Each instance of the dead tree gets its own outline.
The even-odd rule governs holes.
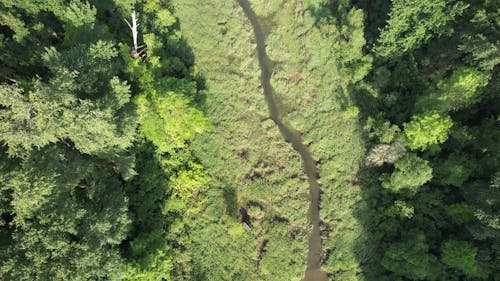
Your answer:
[[[125,19],[124,19],[127,24],[131,30],[132,31],[133,41],[133,45],[130,49],[130,53],[133,58],[136,59],[140,57],[144,60],[147,58],[147,54],[145,50],[142,45],[138,46],[137,42],[138,34],[137,27],[140,25],[137,23],[136,14],[134,10],[131,15],[132,17],[132,24],[131,24]]]

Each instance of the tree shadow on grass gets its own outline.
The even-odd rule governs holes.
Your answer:
[[[391,1],[385,0],[340,0],[336,1],[330,0],[318,5],[309,5],[306,9],[315,19],[315,25],[325,21],[339,25],[343,22],[347,13],[351,8],[355,7],[363,10],[365,17],[365,23],[364,30],[365,38],[367,42],[367,46],[373,45],[376,41],[380,33],[380,29],[384,27],[388,18],[388,14],[390,10]]]
[[[232,217],[236,217],[238,210],[238,202],[236,190],[234,187],[225,187],[223,190],[223,195],[224,201],[226,208],[226,214]]]

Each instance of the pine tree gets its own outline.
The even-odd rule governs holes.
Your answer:
[[[424,0],[420,1],[406,0],[392,0],[392,6],[387,24],[381,31],[377,46],[375,48],[375,52],[381,56],[387,58],[400,56],[421,46],[426,43],[432,38],[450,34],[452,30],[450,25],[456,17],[460,15],[468,6],[462,2],[450,0]]]

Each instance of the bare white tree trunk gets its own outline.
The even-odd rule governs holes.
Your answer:
[[[132,15],[132,25],[125,19],[124,19],[131,30],[132,31],[133,39],[133,49],[137,51],[138,48],[137,43],[137,33],[138,35],[137,29],[138,25],[136,19],[136,14],[134,10],[131,15]]]

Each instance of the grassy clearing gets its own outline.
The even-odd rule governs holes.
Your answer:
[[[198,154],[212,178],[194,240],[198,248],[193,255],[195,263],[209,280],[300,280],[305,270],[309,225],[307,221],[308,189],[298,156],[283,139],[275,125],[267,118],[268,114],[259,81],[259,71],[252,28],[235,1],[180,1],[173,1],[183,32],[194,52],[196,60],[196,71],[206,79],[207,109],[212,119],[212,131],[196,140]],[[329,272],[332,280],[357,280],[356,274],[361,271],[356,252],[364,250],[353,248],[363,229],[354,216],[360,206],[361,192],[356,177],[364,155],[364,144],[358,119],[358,112],[349,95],[351,88],[363,75],[363,69],[369,61],[361,55],[357,20],[363,18],[359,12],[350,12],[344,25],[336,21],[314,25],[317,20],[307,8],[317,4],[313,1],[275,1],[253,0],[251,3],[267,34],[267,52],[274,64],[271,82],[285,113],[284,120],[301,131],[319,165],[323,193],[321,207],[324,256],[324,269]],[[246,205],[255,219],[254,229],[251,234],[245,233],[236,218],[237,205]],[[268,241],[262,253],[261,248],[263,239]]]
[[[274,123],[267,118],[268,114],[259,80],[260,72],[257,59],[254,53],[255,47],[252,29],[236,2],[205,1],[201,3],[193,1],[176,1],[174,5],[181,24],[181,28],[194,52],[196,60],[196,72],[206,79],[206,109],[211,117],[212,131],[199,137],[195,144],[197,153],[212,179],[204,198],[205,204],[192,234],[195,246],[192,255],[193,263],[202,276],[208,280],[300,280],[305,272],[309,231],[307,219],[308,201],[308,188],[301,167],[300,158],[283,139]],[[253,223],[252,233],[246,233],[237,219],[238,206],[247,206]]]
[[[311,152],[318,162],[323,193],[320,213],[323,225],[323,246],[325,254],[324,269],[329,272],[332,280],[358,280],[357,275],[361,270],[357,257],[363,256],[363,249],[355,248],[364,231],[355,216],[362,204],[361,188],[358,184],[357,175],[365,153],[361,127],[359,121],[358,112],[350,95],[352,87],[362,76],[369,65],[369,58],[363,57],[361,50],[363,41],[358,29],[361,25],[355,22],[363,17],[358,11],[347,12],[345,23],[339,19],[330,19],[318,25],[310,10],[321,1],[275,1],[274,10],[270,12],[268,1],[253,0],[253,6],[257,13],[267,25],[272,25],[267,38],[267,51],[270,58],[275,62],[272,83],[276,93],[288,114],[284,119],[304,133],[304,140],[310,144]]]

